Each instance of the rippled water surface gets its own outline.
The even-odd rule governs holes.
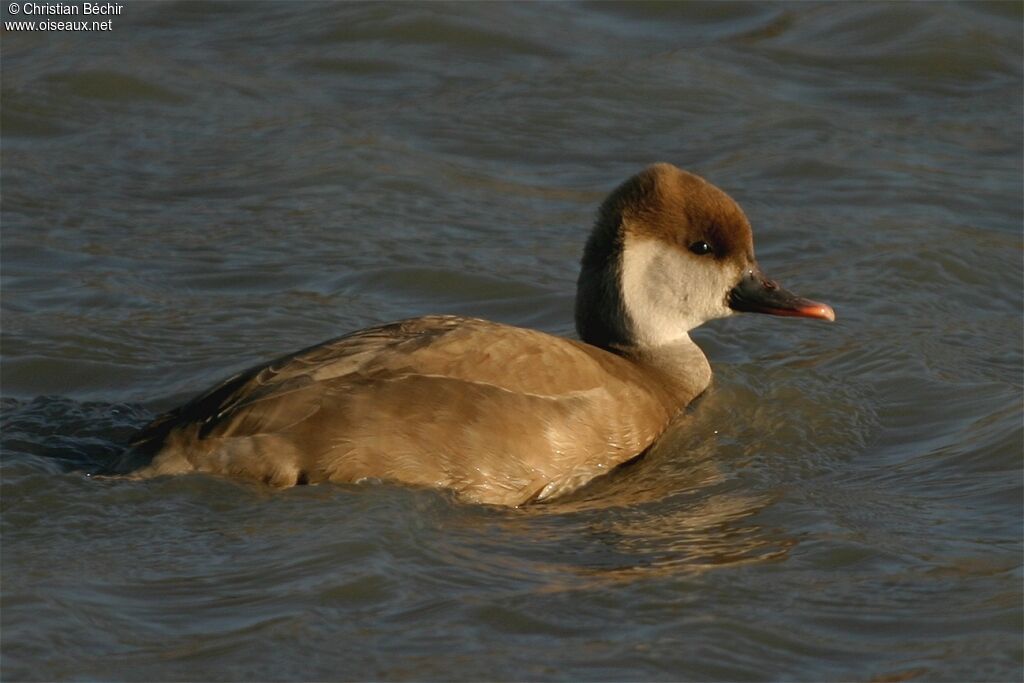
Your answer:
[[[1022,21],[1021,4],[376,4],[127,2],[108,33],[2,31],[2,676],[4,680],[1020,680],[1022,676]],[[434,312],[471,314],[568,335],[578,259],[596,205],[622,179],[658,159],[696,171],[731,193],[751,215],[761,265],[792,289],[835,306],[836,325],[746,315],[712,323],[696,335],[717,370],[713,388],[678,420],[648,456],[563,501],[518,510],[465,505],[442,493],[383,485],[299,487],[283,491],[201,476],[134,482],[89,479],[116,457],[132,430],[235,370],[371,323]]]

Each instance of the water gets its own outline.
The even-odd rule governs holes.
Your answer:
[[[1021,4],[279,4],[130,2],[104,33],[4,31],[2,40],[3,510],[2,676],[4,680],[1021,680],[1022,672],[1022,71]],[[113,460],[133,429],[235,370],[352,329],[420,313],[461,312],[569,335],[577,258],[597,204],[616,183],[656,159],[703,174],[733,195],[750,214],[764,270],[796,291],[834,305],[836,325],[749,316],[711,323],[697,335],[716,367],[715,383],[645,458],[561,502],[517,510],[459,504],[443,493],[383,485],[301,487],[284,491],[201,476],[141,482],[98,481],[85,476]]]

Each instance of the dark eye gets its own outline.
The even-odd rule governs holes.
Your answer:
[[[698,255],[703,255],[707,254],[711,252],[711,246],[705,241],[698,241],[693,243],[689,247],[692,252]]]

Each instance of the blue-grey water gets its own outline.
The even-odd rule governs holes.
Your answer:
[[[109,31],[33,31],[4,27],[2,34],[2,591],[0,671],[3,680],[585,680],[1018,681],[1022,678],[1024,487],[1022,468],[1022,155],[1022,4],[1008,3],[701,4],[124,2]],[[442,493],[387,485],[299,487],[282,491],[205,476],[126,482],[90,478],[115,459],[134,428],[236,370],[353,329],[422,313],[464,313],[569,335],[577,261],[597,204],[619,181],[660,159],[702,174],[734,196],[751,216],[761,266],[793,290],[835,306],[835,325],[749,315],[709,324],[696,335],[717,371],[713,388],[681,417],[647,457],[561,502],[515,510],[463,504]]]

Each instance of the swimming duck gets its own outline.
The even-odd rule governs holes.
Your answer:
[[[452,316],[426,316],[368,328],[318,344],[237,374],[143,428],[133,440],[130,456],[152,458],[130,475],[134,478],[200,472],[257,480],[275,486],[375,479],[449,489],[466,501],[513,506],[561,496],[645,452],[679,411],[707,388],[713,375],[707,359],[688,332],[705,322],[741,311],[834,320],[830,306],[795,296],[764,276],[755,260],[749,220],[730,196],[700,177],[664,163],[648,167],[616,188],[602,204],[583,253],[574,314],[580,341],[484,320]]]

